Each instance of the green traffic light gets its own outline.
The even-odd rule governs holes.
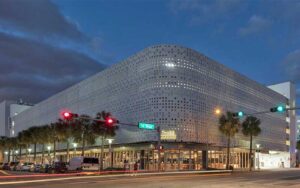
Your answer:
[[[245,116],[244,115],[244,114],[241,110],[239,113],[238,111],[238,116],[241,117]]]
[[[277,109],[278,112],[282,112],[286,110],[285,109],[283,106],[278,106]]]

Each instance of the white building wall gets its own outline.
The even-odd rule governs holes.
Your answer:
[[[288,140],[287,144],[289,145],[291,156],[291,166],[294,167],[295,167],[296,163],[296,145],[297,137],[296,118],[296,110],[291,110],[286,112],[287,120],[287,121],[289,125],[289,129]],[[294,84],[290,82],[286,82],[270,86],[268,87],[279,93],[283,95],[289,99],[287,105],[288,108],[292,108],[296,107],[296,89]]]

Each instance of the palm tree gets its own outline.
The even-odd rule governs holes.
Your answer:
[[[7,143],[8,137],[4,136],[1,136],[0,139],[0,149],[2,152],[3,156],[5,156],[4,151],[5,153],[5,150],[9,149],[7,147]]]
[[[60,141],[66,142],[67,150],[67,161],[69,161],[69,154],[70,144],[70,140],[72,140],[73,136],[73,129],[72,122],[70,121],[63,121],[62,119],[58,119],[57,123],[56,124],[56,131],[59,136],[58,136]]]
[[[253,116],[248,116],[244,121],[242,124],[242,131],[243,135],[251,137],[250,138],[250,156],[249,165],[249,169],[251,172],[253,165],[253,159],[252,148],[253,136],[258,136],[261,132],[261,128],[259,126],[261,123],[261,121],[257,118]]]
[[[22,148],[25,148],[26,158],[27,156],[27,149],[29,145],[31,142],[31,135],[29,131],[28,132],[28,128],[27,130],[22,130],[24,131],[19,132],[17,137],[18,139],[18,144],[20,149],[19,153],[20,159],[22,154],[21,151],[22,153]]]
[[[233,115],[233,113],[228,111],[225,116],[224,113],[219,119],[219,129],[221,133],[227,137],[227,154],[226,167],[227,171],[229,169],[230,151],[230,138],[236,136],[234,135],[238,132],[240,123],[238,118],[234,118]]]
[[[7,142],[7,146],[9,150],[9,158],[11,154],[12,156],[13,154],[13,161],[15,161],[16,157],[15,159],[16,155],[15,157],[14,153],[16,150],[17,147],[18,149],[18,142],[17,137],[8,137]],[[12,150],[12,154],[11,152]]]
[[[112,113],[103,111],[96,114],[96,118],[94,118],[100,120],[98,121],[94,121],[92,125],[92,128],[94,132],[96,135],[101,137],[101,148],[100,163],[100,170],[103,170],[103,166],[104,150],[104,142],[105,138],[110,137],[114,137],[116,133],[115,132],[118,127],[117,126],[113,126],[109,127],[106,125],[105,120],[110,117],[111,119],[111,114]]]
[[[37,126],[32,126],[34,127],[30,127],[28,130],[29,134],[30,134],[30,138],[31,142],[34,146],[33,153],[34,151],[34,161],[36,161],[37,145],[39,142],[41,138],[40,137],[41,132],[41,128]]]
[[[41,126],[37,127],[38,134],[37,137],[37,143],[42,145],[42,163],[44,163],[45,146],[45,144],[49,144],[51,141],[50,136],[52,136],[47,133],[49,133],[49,129],[48,125],[43,125],[45,126]]]
[[[62,126],[61,122],[57,122],[55,123],[51,123],[51,124],[47,126],[48,133],[50,141],[53,145],[53,158],[55,162],[56,156],[56,144],[64,139],[64,135],[63,131],[61,131],[60,127]]]
[[[90,116],[86,115],[80,115],[80,117],[78,119],[74,120],[74,125],[73,130],[74,128],[73,136],[74,134],[74,140],[82,145],[82,151],[81,156],[85,156],[84,155],[86,144],[91,145],[95,144],[96,135],[95,134],[91,126],[92,125],[92,121]]]

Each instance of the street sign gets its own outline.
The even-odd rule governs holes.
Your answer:
[[[146,123],[140,122],[139,122],[138,127],[141,129],[154,130],[155,128],[155,124]]]

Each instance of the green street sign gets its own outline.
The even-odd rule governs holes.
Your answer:
[[[155,124],[146,123],[140,122],[139,122],[138,127],[141,129],[154,130],[155,128]]]

